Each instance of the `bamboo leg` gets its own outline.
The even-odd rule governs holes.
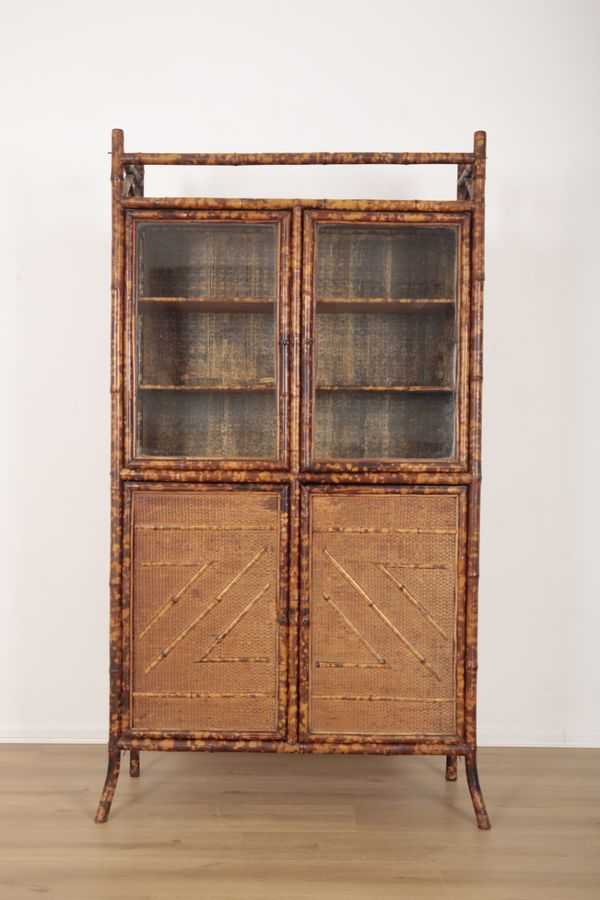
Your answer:
[[[479,782],[475,751],[474,753],[465,756],[465,763],[466,767],[467,781],[477,821],[478,828],[484,830],[489,830],[491,826]]]
[[[136,750],[130,750],[130,767],[129,771],[130,777],[140,777],[140,751]]]
[[[120,763],[121,751],[109,749],[108,769],[104,786],[95,818],[95,823],[103,823],[107,821],[115,791],[120,769]]]
[[[447,781],[451,781],[453,782],[457,780],[457,763],[458,759],[456,755],[446,755],[446,764],[445,777]]]

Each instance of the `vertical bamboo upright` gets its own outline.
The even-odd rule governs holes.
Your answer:
[[[446,757],[445,779],[456,781],[458,757],[465,758],[467,782],[479,829],[490,827],[477,772],[476,707],[486,135],[476,131],[473,153],[158,154],[125,152],[122,130],[112,131],[112,210],[110,712],[107,774],[95,821],[107,821],[118,780],[122,752],[130,751],[129,775],[139,778],[141,750],[230,750],[297,753],[428,754]],[[336,165],[456,165],[456,200],[265,200],[144,197],[146,165]],[[437,293],[340,294],[326,285],[344,270],[343,255],[331,256],[331,273],[319,257],[323,234],[342,245],[349,228],[361,240],[431,240],[427,266],[439,273]],[[409,335],[426,328],[437,379],[416,383],[420,362],[400,384],[379,365],[376,384],[357,382],[355,355],[366,366],[363,344],[329,346],[346,380],[336,384],[334,367],[317,367],[319,342],[332,324],[366,343],[393,334],[400,309]],[[455,282],[436,256],[436,246],[454,247]],[[141,279],[146,243],[154,233],[158,256]],[[380,408],[388,417],[385,431],[359,425]],[[365,255],[357,283],[381,273]],[[251,345],[249,335],[273,334],[273,348]],[[148,335],[171,336],[148,356]],[[147,446],[141,428],[150,412],[155,417]],[[227,235],[240,237],[229,257],[222,249]],[[358,441],[376,451],[340,453]],[[457,352],[455,358],[443,343],[452,330]],[[170,353],[176,361],[161,377],[162,359]],[[220,371],[213,354],[223,333]],[[210,433],[211,451],[199,452]],[[211,240],[211,252],[196,249]]]

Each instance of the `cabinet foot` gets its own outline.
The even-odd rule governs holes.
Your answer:
[[[484,830],[490,830],[491,824],[487,812],[479,781],[476,758],[476,754],[474,752],[465,756],[465,760],[467,781],[477,821],[478,828]]]
[[[130,750],[130,764],[129,771],[130,777],[140,777],[140,751],[136,750]]]
[[[446,762],[445,777],[447,781],[451,781],[453,782],[457,780],[457,765],[458,759],[456,755],[446,755]]]
[[[95,823],[103,823],[107,821],[115,791],[120,769],[120,765],[121,751],[109,749],[108,766],[104,787],[102,792],[95,818]]]

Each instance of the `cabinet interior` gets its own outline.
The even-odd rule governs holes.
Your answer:
[[[155,223],[138,225],[137,284],[137,446],[139,455],[164,457],[271,458],[277,455],[278,232],[275,223]]]
[[[316,231],[315,324],[316,337],[314,454],[316,459],[448,458],[454,454],[455,430],[457,230],[448,226],[394,226],[339,224],[319,224]]]

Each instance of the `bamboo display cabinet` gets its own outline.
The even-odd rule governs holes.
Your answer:
[[[140,750],[225,750],[334,753],[431,754],[446,756],[446,779],[457,779],[457,758],[465,758],[467,780],[479,828],[490,828],[476,766],[477,609],[479,536],[485,132],[476,132],[473,153],[164,154],[124,152],[123,131],[112,134],[112,521],[109,768],[95,821],[107,821],[124,750],[130,753],[130,775],[140,775]],[[444,164],[457,166],[456,201],[249,200],[144,197],[145,165],[292,165],[300,164]]]

